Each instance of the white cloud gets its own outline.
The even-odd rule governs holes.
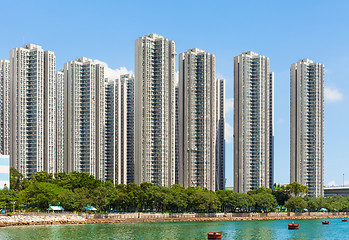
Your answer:
[[[328,182],[326,186],[337,186],[336,182],[333,180],[329,182]]]
[[[225,137],[226,143],[232,143],[233,141],[233,127],[227,122],[225,122]]]
[[[223,74],[219,73],[216,73],[216,78],[219,79],[226,79]]]
[[[103,65],[105,69],[104,72],[105,78],[112,79],[116,79],[120,77],[120,75],[127,74],[133,74],[133,72],[125,67],[121,67],[118,69],[113,69],[108,66],[108,64],[99,60],[94,60],[94,63]]]
[[[329,182],[328,182],[326,186],[328,187],[333,186],[343,186],[343,182],[342,182],[339,184],[338,184],[333,180]],[[344,181],[344,186],[349,186],[349,181]]]
[[[343,94],[340,92],[335,88],[325,87],[324,91],[325,97],[326,100],[330,102],[337,102],[342,100],[343,98]]]
[[[227,114],[233,111],[234,107],[234,98],[226,98],[225,101],[225,113]]]

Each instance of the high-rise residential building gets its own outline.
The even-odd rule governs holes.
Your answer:
[[[290,133],[291,138],[290,153],[290,178],[291,182],[297,182],[308,187],[309,191],[309,195],[314,197],[323,196],[324,192],[324,102],[324,64],[316,63],[308,59],[303,59],[291,65],[291,108],[290,114],[291,118]]]
[[[195,187],[199,186],[211,190],[216,190],[216,172],[217,118],[217,113],[216,109],[217,105],[217,82],[215,76],[215,56],[200,49],[190,49],[186,52],[179,55],[179,151],[179,171],[183,171],[179,175],[179,183],[185,187]]]
[[[138,38],[135,42],[135,174],[135,181],[138,185],[143,182],[149,182],[157,185],[170,186],[175,183],[175,78],[175,42],[155,34],[151,34]]]
[[[56,111],[55,109],[56,115],[56,172],[64,172],[64,140],[65,142],[64,135],[64,73],[62,69],[61,71],[57,72],[56,73]]]
[[[217,135],[217,148],[216,159],[217,157],[216,164],[216,190],[224,190],[225,188],[225,80],[223,79],[217,79]]]
[[[56,85],[56,58],[53,52],[49,51],[45,51],[44,56],[44,92],[44,142],[44,149],[45,169],[47,172],[54,173],[57,171],[57,167],[56,162],[57,158],[56,153],[57,153],[56,146]]]
[[[134,165],[133,161],[134,147],[134,124],[133,120],[134,116],[133,106],[134,102],[133,98],[134,94],[134,77],[130,74],[120,75],[120,79],[106,81],[105,97],[106,101],[105,108],[106,119],[105,130],[105,178],[111,180],[116,184],[126,184],[133,181],[133,171]]]
[[[50,110],[55,109],[55,72],[56,66],[54,53],[49,51],[45,52],[40,45],[29,44],[19,48],[15,48],[10,51],[10,74],[11,84],[10,89],[11,108],[10,115],[11,133],[10,142],[11,165],[23,174],[25,178],[30,178],[35,172],[45,170],[49,172],[55,172],[55,127],[54,110],[49,113],[45,110]]]
[[[9,155],[10,131],[10,75],[10,64],[9,60],[0,60],[0,154],[5,155]]]
[[[113,181],[115,184],[119,184],[120,156],[119,151],[120,153],[120,120],[119,122],[120,115],[119,111],[120,107],[119,95],[119,85],[115,82],[119,80],[112,80],[106,79],[105,92],[105,160],[105,179]]]
[[[269,71],[269,58],[250,51],[242,54],[234,58],[234,191],[246,193],[251,190],[255,190],[263,186],[269,188],[273,188],[273,142],[274,135],[273,90],[274,74]]]
[[[178,82],[177,80],[175,87],[175,128],[175,184],[179,184],[180,180],[179,179],[179,171],[181,168],[179,165],[179,89]]]
[[[104,153],[105,135],[104,131],[105,117],[105,95],[104,68],[102,65],[94,63],[91,59],[85,58],[80,58],[64,64],[64,140],[64,152],[65,172],[69,172],[76,171],[89,173],[99,179],[104,179],[105,175]]]
[[[135,149],[134,138],[135,134],[134,121],[134,111],[135,91],[134,87],[135,81],[134,75],[130,74],[125,74],[120,76],[121,84],[123,84],[126,89],[126,98],[123,100],[126,101],[126,110],[124,110],[126,113],[126,126],[123,128],[126,128],[126,142],[127,154],[126,152],[127,158],[127,183],[135,182],[134,171],[135,166],[134,153]]]

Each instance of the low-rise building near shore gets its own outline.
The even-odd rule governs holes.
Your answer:
[[[333,195],[349,196],[349,186],[332,186],[330,187],[325,187],[324,190],[324,196],[326,197],[335,196]]]

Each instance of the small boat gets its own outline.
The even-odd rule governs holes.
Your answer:
[[[329,221],[322,221],[322,224],[329,224]]]
[[[207,232],[208,238],[209,239],[221,239],[222,237],[222,233],[218,232],[209,232],[208,234]]]
[[[291,230],[298,230],[299,228],[299,224],[297,224],[291,223],[293,224],[288,224],[288,229]]]
[[[342,219],[342,222],[347,222],[347,219]]]

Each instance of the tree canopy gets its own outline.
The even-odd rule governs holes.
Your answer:
[[[85,206],[94,206],[100,211],[112,211],[125,212],[146,211],[169,212],[225,212],[272,211],[278,206],[285,206],[291,211],[302,210],[307,207],[311,211],[317,211],[323,207],[333,211],[343,211],[349,209],[349,197],[335,196],[327,198],[313,198],[306,196],[308,189],[297,183],[293,183],[286,185],[275,185],[273,190],[263,187],[246,193],[239,193],[229,190],[219,190],[215,192],[199,187],[191,187],[185,188],[176,184],[171,187],[157,186],[146,182],[139,185],[134,183],[114,185],[111,181],[101,181],[86,173],[76,172],[51,174],[44,171],[38,172],[29,180],[25,179],[16,169],[11,168],[10,189],[0,190],[0,209],[12,209],[13,205],[17,209],[41,210],[45,211],[51,205],[60,205],[67,211],[83,211]]]

